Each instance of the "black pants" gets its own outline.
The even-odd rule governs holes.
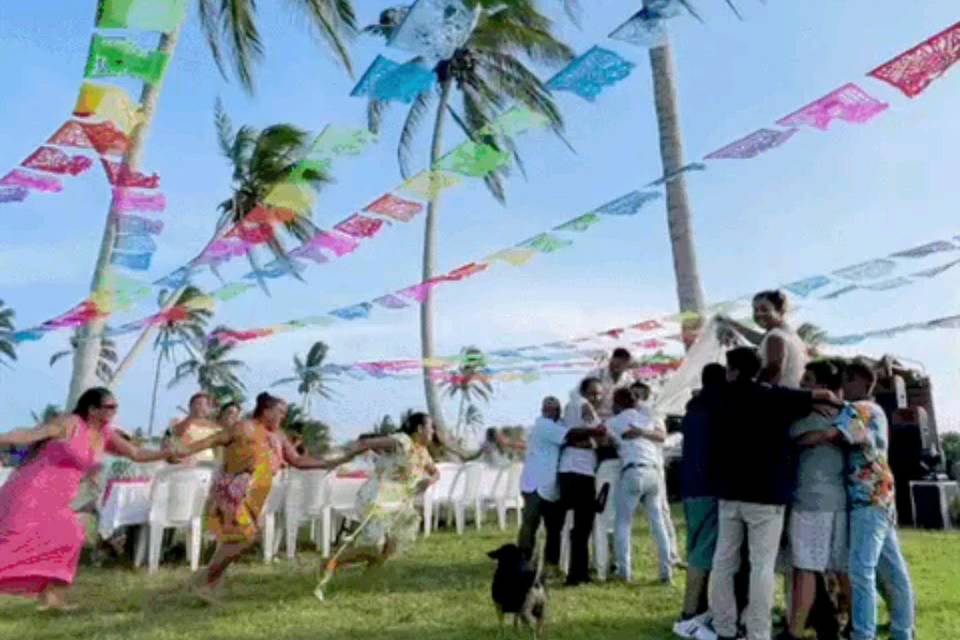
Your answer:
[[[594,477],[573,473],[562,473],[558,476],[561,495],[563,519],[565,519],[567,510],[574,510],[574,520],[570,541],[570,564],[566,579],[573,582],[589,580],[589,542],[596,513],[596,486]]]
[[[544,551],[544,559],[545,565],[559,565],[561,535],[565,516],[565,511],[558,502],[546,501],[537,492],[522,494],[524,504],[522,516],[522,523],[518,538],[518,546],[526,559],[531,559],[534,550],[536,534],[542,519],[546,532],[546,543]]]

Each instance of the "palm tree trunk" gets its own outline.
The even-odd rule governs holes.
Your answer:
[[[160,351],[156,363],[154,383],[152,391],[151,406],[149,416],[148,427],[147,438],[152,438],[153,429],[155,418],[157,404],[158,394],[163,356],[163,351]]]
[[[466,395],[461,394],[460,404],[459,404],[457,421],[455,429],[455,437],[459,440],[461,436],[461,430],[463,422],[466,398]]]
[[[692,219],[685,179],[682,174],[666,184],[667,216],[672,249],[679,307],[681,311],[702,313],[705,307],[703,290],[700,281],[694,244]],[[674,173],[684,165],[684,160],[675,77],[671,46],[669,42],[663,46],[651,49],[649,55],[652,74],[662,162],[664,175]]]
[[[435,194],[429,200],[426,214],[422,266],[422,281],[426,281],[434,277],[436,272],[436,243],[437,235],[436,218],[439,202],[439,194]],[[447,76],[442,85],[433,132],[430,159],[431,169],[440,157],[442,152],[443,134],[447,105],[449,101],[452,83],[452,79]],[[420,308],[421,334],[421,355],[425,361],[435,356],[433,297],[429,287]],[[442,434],[445,428],[441,403],[437,386],[431,375],[431,370],[426,364],[423,368],[423,377],[427,408],[433,420],[435,428]]]
[[[66,405],[69,410],[84,390],[96,384],[96,372],[101,340],[99,336],[103,331],[106,323],[106,319],[98,319],[78,329],[76,334],[77,346],[72,360],[73,368]],[[162,87],[162,81],[155,84],[145,83],[140,99],[143,118],[131,136],[128,150],[123,159],[123,164],[132,171],[139,170],[143,151]],[[91,283],[91,292],[96,291],[101,284],[109,266],[116,234],[115,216],[117,212],[111,207],[105,225]],[[169,56],[173,56],[179,37],[182,22],[174,31],[161,36],[158,49]]]

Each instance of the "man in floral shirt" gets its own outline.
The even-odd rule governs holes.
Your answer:
[[[882,408],[873,401],[872,394],[877,380],[872,369],[862,363],[854,362],[845,367],[843,391],[847,404],[834,421],[835,431],[825,432],[824,437],[838,439],[848,445],[848,474],[847,484],[850,530],[849,571],[853,589],[852,640],[875,640],[877,611],[877,574],[882,575],[888,592],[891,621],[891,639],[896,640],[913,640],[914,602],[910,577],[897,539],[894,487],[894,478],[887,460],[888,438],[887,420]],[[809,445],[814,442],[800,442]]]

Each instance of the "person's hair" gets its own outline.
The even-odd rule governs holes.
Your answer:
[[[721,386],[726,382],[726,368],[722,365],[718,363],[709,363],[702,368],[701,375],[701,384],[703,389],[711,388]]]
[[[761,360],[756,349],[748,346],[734,348],[726,352],[727,366],[729,370],[734,370],[738,372],[737,381],[745,381],[754,379],[760,370],[761,366]]]
[[[875,385],[877,381],[876,375],[873,369],[865,362],[857,360],[849,361],[843,368],[843,375],[845,379],[860,379],[868,383],[871,387]]]
[[[823,386],[829,390],[836,391],[842,387],[843,379],[842,370],[838,367],[836,363],[829,360],[818,360],[807,364],[805,369],[814,376],[817,384]]]
[[[646,383],[642,381],[637,381],[630,385],[630,389],[635,391],[640,390],[648,393],[652,391],[652,388]]]
[[[100,408],[106,399],[114,397],[111,391],[104,387],[95,387],[85,390],[78,399],[74,409],[71,413],[87,420],[92,409]]]
[[[637,398],[636,394],[629,388],[625,387],[617,388],[613,395],[613,404],[615,407],[627,409],[636,406]]]
[[[218,412],[218,416],[224,415],[227,410],[231,408],[236,408],[238,411],[242,409],[239,403],[234,401],[231,401],[224,404],[220,407]]]
[[[627,349],[622,347],[618,347],[613,350],[611,355],[611,359],[620,359],[631,360],[632,358],[631,354]]]
[[[497,443],[497,429],[493,427],[488,427],[485,432],[485,441],[492,443]]]
[[[756,293],[752,300],[755,302],[763,300],[768,302],[773,306],[775,310],[782,314],[787,312],[788,308],[788,299],[785,293],[779,290],[765,290]]]
[[[601,380],[596,377],[585,377],[581,382],[579,386],[579,395],[584,396],[590,386],[594,384],[602,384]]]
[[[192,406],[195,401],[201,398],[207,398],[208,400],[212,400],[209,394],[203,391],[201,391],[192,395],[189,400],[188,406]]]
[[[430,416],[425,412],[415,412],[408,415],[401,426],[400,431],[409,436],[415,435],[426,423]]]
[[[281,398],[276,397],[266,392],[262,392],[257,396],[253,417],[258,419],[265,412],[284,402]]]

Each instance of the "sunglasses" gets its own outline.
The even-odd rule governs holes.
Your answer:
[[[118,408],[118,404],[113,403],[115,404],[108,404],[102,405],[99,407],[100,409],[111,410],[117,410]]]

